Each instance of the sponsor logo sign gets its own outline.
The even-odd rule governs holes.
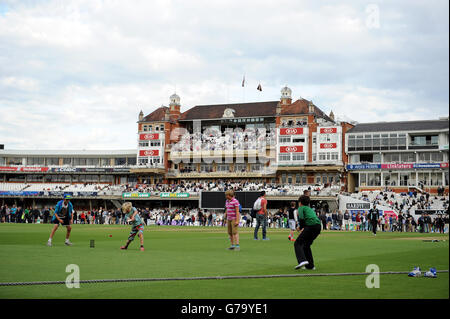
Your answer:
[[[9,196],[35,196],[39,195],[39,192],[35,191],[0,191],[0,195]]]
[[[329,127],[327,128],[320,128],[320,134],[328,134],[337,133],[337,128],[333,127]]]
[[[18,171],[18,167],[0,167],[0,171]]]
[[[346,203],[346,207],[347,209],[356,210],[363,210],[370,209],[370,203]]]
[[[159,156],[159,150],[140,150],[139,155],[140,156]]]
[[[320,148],[323,149],[337,148],[337,143],[320,143]]]
[[[130,172],[130,168],[113,168],[112,171],[115,172]]]
[[[410,169],[414,168],[414,165],[410,163],[405,163],[407,164],[382,164],[381,167],[383,169]]]
[[[20,171],[25,172],[46,172],[50,169],[47,167],[22,167],[21,166]]]
[[[347,170],[351,170],[374,169],[383,169],[387,170],[394,169],[431,169],[448,168],[450,163],[405,163],[403,164],[349,164],[346,166]]]
[[[280,131],[280,135],[302,135],[303,133],[303,128],[281,128]]]
[[[423,168],[421,169],[434,168],[441,168],[443,163],[425,163],[421,164],[413,164],[414,168],[419,168],[417,169]]]
[[[280,149],[280,153],[299,153],[303,152],[303,146],[281,146]]]
[[[124,198],[150,198],[151,194],[152,193],[123,193],[122,196]]]
[[[79,169],[71,167],[63,167],[59,168],[52,168],[52,171],[55,172],[75,172],[79,171]]]
[[[416,209],[414,213],[416,215],[421,215],[423,213],[431,215],[437,215],[441,214],[441,215],[445,214],[449,214],[448,208],[447,210],[424,210]]]
[[[381,168],[381,164],[351,164],[347,165],[347,170],[352,170],[369,169],[379,169]]]
[[[140,134],[140,140],[158,140],[159,138],[159,133],[150,133],[146,134]]]
[[[189,197],[189,193],[160,193],[160,197],[163,198],[187,198]]]

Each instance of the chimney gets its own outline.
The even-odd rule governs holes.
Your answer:
[[[309,107],[309,113],[314,113],[315,105],[314,107],[313,101],[310,101],[308,105]]]
[[[329,115],[329,116],[332,120],[334,123],[335,119],[334,114],[332,110]]]
[[[170,120],[177,121],[181,114],[180,109],[180,98],[176,93],[170,96],[170,98],[169,111],[170,109]]]

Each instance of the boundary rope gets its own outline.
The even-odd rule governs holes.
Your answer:
[[[376,272],[362,272],[360,273],[314,273],[292,274],[266,275],[229,276],[216,276],[194,277],[184,277],[162,278],[140,278],[118,279],[108,279],[86,280],[82,280],[69,283],[78,283],[82,284],[95,283],[106,283],[129,282],[152,282],[165,281],[210,280],[240,279],[250,279],[273,278],[307,277],[339,276],[357,276],[372,275]],[[34,282],[0,282],[0,286],[19,286],[42,285],[51,285],[66,284],[66,281],[38,281]],[[381,275],[386,275],[407,274],[411,271],[390,271],[386,272],[377,272]],[[448,273],[450,270],[438,270],[437,273]]]

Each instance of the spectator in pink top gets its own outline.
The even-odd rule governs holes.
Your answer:
[[[228,190],[225,192],[226,202],[226,207],[224,219],[224,223],[228,223],[228,233],[230,238],[231,246],[227,249],[231,250],[235,250],[240,251],[238,228],[240,219],[240,215],[239,208],[240,205],[238,201],[234,196],[234,190]]]

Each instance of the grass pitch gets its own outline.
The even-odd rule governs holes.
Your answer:
[[[65,228],[60,227],[53,240],[53,247],[45,246],[53,225],[9,224],[0,224],[0,282],[65,281],[68,274],[65,269],[68,264],[77,264],[80,268],[80,280],[140,278],[265,275],[311,273],[336,273],[365,272],[367,264],[377,264],[381,271],[410,271],[416,265],[426,272],[431,266],[441,270],[449,270],[449,249],[448,234],[390,233],[379,232],[375,238],[371,233],[324,231],[312,245],[316,266],[316,271],[302,270],[293,270],[297,263],[292,242],[288,241],[288,230],[268,229],[269,241],[253,241],[253,229],[240,228],[241,251],[228,251],[229,242],[225,227],[184,227],[152,226],[144,228],[145,252],[139,251],[138,237],[125,252],[119,249],[126,241],[131,227],[122,225],[73,225],[71,240],[75,244],[71,247],[64,246]],[[158,282],[134,282],[81,284],[81,288],[70,289],[63,285],[17,286],[0,286],[0,298],[134,298],[179,298],[183,299],[212,298],[262,298],[266,299],[291,298],[297,299],[316,298],[449,298],[449,273],[438,273],[438,278],[411,278],[406,275],[380,275],[380,288],[367,289],[365,284],[366,276],[245,279],[170,281]],[[441,239],[439,242],[423,242],[427,238]],[[95,248],[90,248],[90,239],[95,240]]]

